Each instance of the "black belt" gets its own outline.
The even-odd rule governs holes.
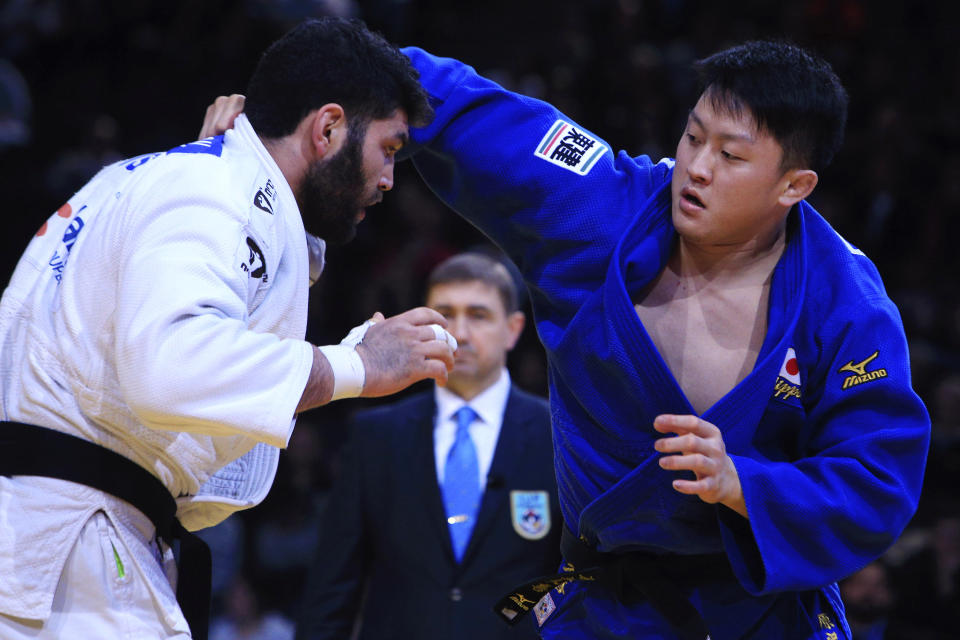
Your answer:
[[[185,530],[176,517],[176,503],[169,491],[159,480],[145,469],[122,455],[83,439],[47,428],[13,422],[0,421],[0,475],[9,476],[21,475],[50,477],[82,484],[110,494],[131,504],[149,518],[155,526],[159,537],[172,547],[179,541],[177,599],[195,640],[207,640],[209,623],[211,580],[211,560],[209,548],[199,537]]]
[[[621,554],[597,552],[564,527],[561,539],[561,549],[564,560],[563,572],[540,577],[516,587],[494,606],[494,611],[509,624],[514,625],[527,614],[548,591],[571,582],[597,582],[613,590],[622,602],[631,590],[648,601],[670,624],[678,637],[684,640],[704,640],[708,635],[707,624],[676,583],[707,579],[730,573],[729,563],[723,554],[687,556],[671,555],[663,556],[642,552],[630,552]]]

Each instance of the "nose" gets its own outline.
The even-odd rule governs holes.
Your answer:
[[[383,172],[380,177],[378,184],[378,189],[381,191],[390,191],[394,185],[394,164],[391,160],[385,167]]]
[[[694,152],[687,166],[687,173],[696,183],[709,183],[712,175],[712,168],[710,160],[710,155],[706,148]]]
[[[468,322],[463,316],[457,315],[458,316],[447,317],[448,325],[447,329],[454,337],[460,346],[468,342],[469,334]]]

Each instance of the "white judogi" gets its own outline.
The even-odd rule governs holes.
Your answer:
[[[214,525],[236,510],[253,506],[267,494],[276,469],[278,448],[286,445],[294,425],[294,414],[312,366],[312,346],[304,341],[310,268],[303,224],[291,189],[243,115],[223,139],[213,138],[106,167],[44,224],[23,255],[0,302],[0,418],[52,428],[90,440],[132,459],[158,477],[178,499],[178,518],[190,530]],[[181,620],[167,576],[160,569],[151,524],[125,503],[88,488],[56,479],[0,478],[0,613],[37,620],[47,619],[64,562],[92,514],[102,510],[117,531],[125,554],[150,585],[150,591],[176,628]],[[322,262],[323,245],[312,247]]]

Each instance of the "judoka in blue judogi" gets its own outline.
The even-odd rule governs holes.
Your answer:
[[[704,95],[692,112],[675,161],[613,153],[609,144],[547,104],[503,89],[459,62],[407,48],[438,113],[432,125],[413,132],[415,166],[436,194],[500,245],[519,266],[531,294],[537,330],[547,351],[557,479],[569,546],[628,567],[617,578],[559,582],[534,607],[527,597],[516,597],[520,610],[534,610],[543,638],[677,638],[690,633],[678,619],[687,610],[713,640],[740,638],[851,638],[836,582],[874,560],[897,538],[917,507],[929,439],[929,414],[912,389],[906,340],[899,315],[870,259],[838,235],[804,199],[817,180],[803,164],[777,201],[783,212],[769,268],[755,305],[758,330],[745,342],[747,367],[711,398],[709,386],[735,373],[710,364],[718,354],[702,352],[703,370],[678,346],[684,326],[651,326],[657,310],[644,307],[690,248],[711,243],[695,235],[708,224],[719,195],[719,178],[750,167],[757,149],[773,141],[789,161],[793,148],[770,134],[782,122],[755,123],[750,105],[739,100],[736,86]],[[733,466],[739,501],[715,501],[691,473],[665,453],[698,454],[664,445],[664,436],[689,433],[683,419],[711,438],[712,460]],[[749,63],[769,44],[733,53]],[[585,568],[567,558],[569,574]],[[747,207],[753,193],[736,194]],[[792,47],[784,55],[808,57]]]

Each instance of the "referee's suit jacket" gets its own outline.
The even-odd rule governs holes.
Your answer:
[[[296,638],[347,640],[362,606],[359,639],[448,640],[538,638],[533,613],[512,628],[493,613],[493,605],[514,586],[538,576],[557,572],[560,560],[559,541],[562,525],[557,499],[548,406],[544,400],[512,386],[477,520],[461,565],[454,560],[436,469],[433,438],[435,403],[432,391],[360,413],[354,418],[340,474],[328,504],[313,565],[308,576]],[[527,540],[514,530],[511,513],[511,491],[548,491],[552,525],[545,538]]]

